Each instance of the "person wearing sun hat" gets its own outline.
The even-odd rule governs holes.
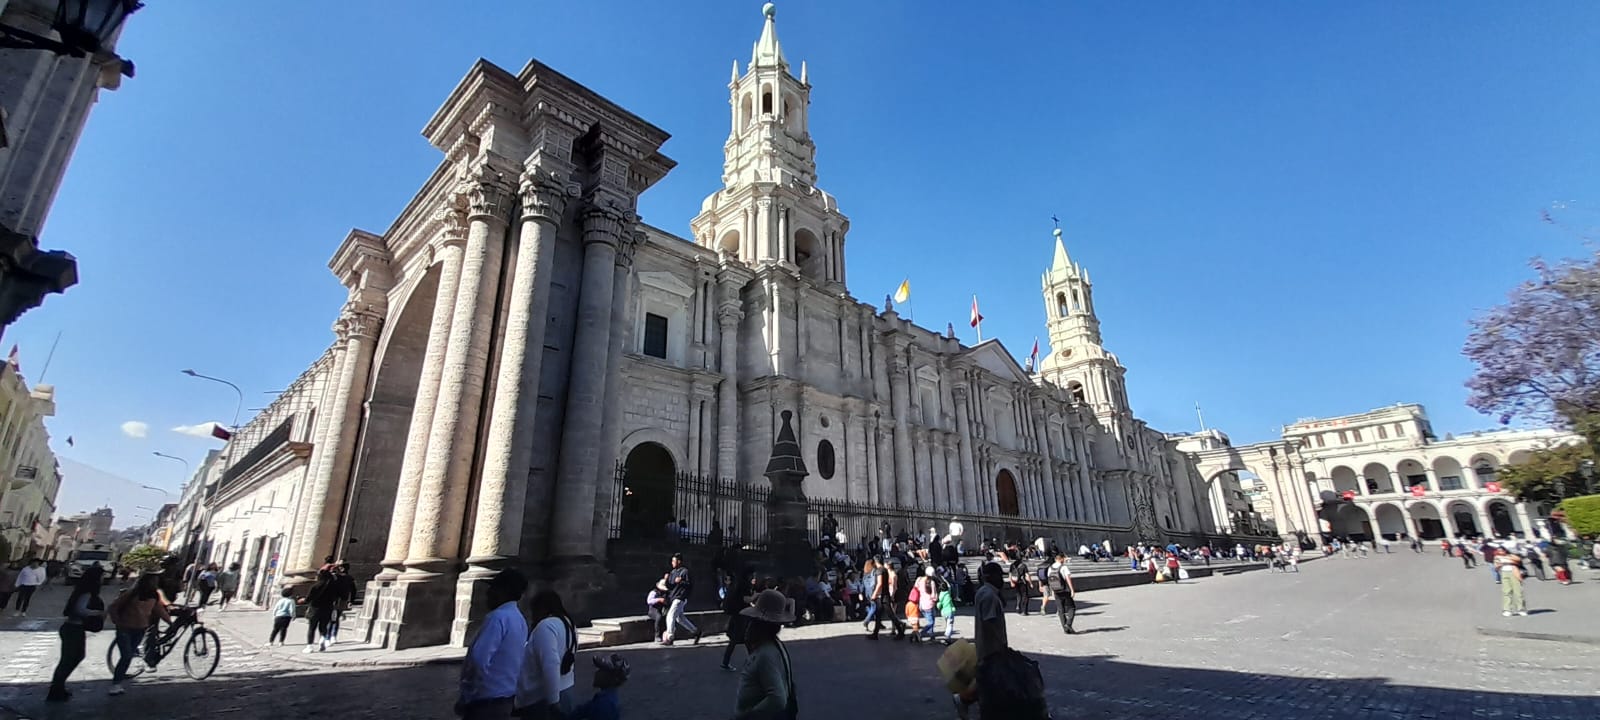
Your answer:
[[[790,657],[778,636],[781,627],[794,621],[794,614],[789,610],[787,598],[780,591],[769,589],[758,594],[752,605],[739,613],[749,621],[745,633],[747,656],[737,693],[734,719],[741,720],[760,718],[793,718],[799,715]]]

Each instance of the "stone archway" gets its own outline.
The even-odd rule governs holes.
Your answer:
[[[1334,507],[1330,518],[1332,533],[1335,537],[1358,541],[1374,539],[1374,533],[1367,512],[1359,506],[1348,502],[1341,502]]]
[[[340,531],[341,554],[359,583],[370,579],[378,572],[386,551],[400,478],[438,290],[440,270],[436,265],[416,284],[398,314],[388,322],[385,339],[374,358],[374,369],[366,397],[366,413],[362,420],[353,472]]]
[[[1489,517],[1490,529],[1495,536],[1511,538],[1517,530],[1515,521],[1508,501],[1491,499],[1485,503],[1485,509]],[[1524,533],[1531,535],[1525,528]]]
[[[1402,535],[1408,532],[1402,511],[1392,503],[1383,503],[1372,507],[1373,521],[1373,529],[1377,534],[1397,540]]]
[[[1008,469],[1001,469],[996,478],[996,494],[999,515],[1020,516],[1020,507],[1015,479]]]
[[[1464,500],[1455,500],[1448,503],[1445,508],[1446,522],[1446,527],[1459,537],[1470,537],[1483,535],[1487,529],[1480,527],[1475,506]]]
[[[1450,537],[1450,532],[1446,527],[1438,508],[1428,502],[1412,502],[1407,509],[1417,529],[1420,539],[1429,540]]]
[[[624,461],[624,483],[622,493],[620,527],[623,537],[646,538],[663,536],[666,523],[675,519],[676,464],[670,452],[663,446],[654,442],[646,442],[633,447]]]

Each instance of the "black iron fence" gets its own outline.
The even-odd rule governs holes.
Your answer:
[[[609,537],[645,540],[684,540],[701,543],[719,527],[724,543],[765,550],[768,538],[768,483],[764,478],[751,483],[693,473],[630,473],[621,462],[615,468]],[[1113,540],[1120,545],[1129,540],[1195,542],[1232,540],[1224,535],[1169,534],[1159,538],[1130,538],[1132,526],[1116,526],[984,513],[954,513],[927,508],[881,506],[830,498],[812,498],[808,500],[807,527],[810,541],[817,544],[826,529],[844,536],[847,546],[868,539],[887,525],[891,534],[926,535],[931,528],[944,535],[953,520],[961,523],[967,537],[1023,541],[1044,537],[1061,541],[1067,548]]]

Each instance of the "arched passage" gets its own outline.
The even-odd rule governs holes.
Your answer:
[[[998,512],[1002,515],[1013,516],[1020,516],[1020,508],[1018,499],[1017,488],[1014,478],[1008,469],[1001,469],[996,478],[996,488]]]
[[[1333,486],[1334,492],[1339,495],[1349,492],[1358,495],[1364,494],[1358,483],[1356,472],[1347,466],[1336,466],[1330,471],[1330,476]]]
[[[1363,466],[1362,475],[1368,494],[1374,494],[1399,492],[1394,486],[1389,469],[1381,463],[1373,462]]]
[[[1459,490],[1465,488],[1462,465],[1455,458],[1448,456],[1442,456],[1434,459],[1433,464],[1434,472],[1442,491]]]
[[[1455,535],[1461,537],[1469,537],[1482,535],[1484,531],[1479,525],[1476,515],[1475,509],[1470,503],[1463,500],[1456,500],[1446,504],[1447,526]]]
[[[622,536],[635,538],[659,536],[663,533],[666,523],[675,518],[676,465],[670,452],[659,443],[647,442],[632,448],[624,462],[624,481],[620,525]]]
[[[386,340],[374,358],[374,370],[366,402],[367,411],[362,423],[340,536],[340,548],[317,551],[316,557],[335,551],[351,566],[351,574],[361,583],[377,574],[386,551],[402,465],[431,326],[440,270],[436,265],[417,283],[398,314],[389,318]]]
[[[1365,510],[1359,506],[1349,503],[1341,503],[1335,508],[1331,522],[1333,535],[1337,537],[1360,541],[1374,539],[1370,520]]]
[[[815,234],[808,229],[802,228],[794,233],[793,244],[793,262],[800,268],[801,274],[814,280],[826,280],[827,253],[821,242]]]
[[[1374,530],[1380,535],[1394,539],[1398,539],[1400,535],[1408,532],[1403,515],[1400,509],[1391,503],[1384,503],[1373,507]]]
[[[1486,507],[1493,534],[1500,537],[1510,537],[1518,531],[1510,503],[1504,500],[1492,499],[1486,502]],[[1522,532],[1530,534],[1526,528],[1521,528]]]
[[[1425,467],[1418,461],[1414,459],[1405,459],[1396,464],[1396,472],[1401,481],[1403,492],[1407,492],[1412,486],[1421,485],[1428,491],[1436,491],[1437,487],[1432,487],[1428,480]]]
[[[1472,475],[1478,488],[1483,488],[1488,483],[1497,481],[1500,462],[1497,457],[1490,453],[1478,453],[1469,460],[1469,468],[1465,471]]]
[[[1426,502],[1412,502],[1407,509],[1418,529],[1418,534],[1421,539],[1428,540],[1446,537],[1447,533],[1440,515],[1437,509],[1433,504]]]

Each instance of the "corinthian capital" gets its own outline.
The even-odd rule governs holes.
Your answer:
[[[536,219],[558,224],[569,197],[576,196],[578,188],[575,184],[569,185],[560,173],[537,167],[531,167],[520,176],[519,193],[522,203],[522,220]]]
[[[598,190],[591,195],[583,212],[583,230],[585,243],[599,242],[619,246],[631,234],[633,219],[632,204],[629,199],[618,194],[602,190]]]
[[[725,329],[735,327],[743,319],[744,314],[741,308],[736,305],[730,304],[726,304],[719,307],[717,314],[717,318],[720,326]]]
[[[467,232],[467,212],[458,204],[452,203],[437,210],[434,215],[434,220],[439,223],[441,230],[440,236],[436,241],[436,246],[461,245],[465,243]]]
[[[355,300],[351,300],[345,304],[333,326],[333,330],[340,341],[347,341],[354,338],[372,339],[376,338],[383,319],[380,310],[372,304]]]
[[[476,219],[480,218],[502,220],[507,218],[512,207],[513,195],[510,184],[505,175],[485,164],[478,167],[475,177],[464,188],[469,219]]]

